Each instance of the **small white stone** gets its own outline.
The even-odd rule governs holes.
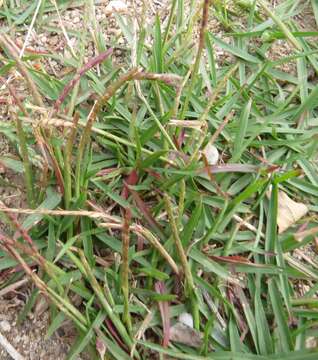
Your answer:
[[[11,330],[11,326],[7,320],[4,320],[0,322],[0,326],[1,330],[5,332],[9,332]]]
[[[318,343],[316,337],[311,336],[306,339],[305,345],[307,349],[316,348]]]
[[[192,315],[189,313],[188,313],[184,312],[186,313],[181,313],[178,318],[179,322],[192,328],[194,327],[194,324]]]
[[[76,24],[80,22],[80,18],[78,17],[76,17],[73,19],[73,23]]]
[[[204,147],[203,153],[205,156],[209,165],[216,165],[219,159],[219,153],[216,147],[213,145],[209,143],[208,143],[205,148]]]
[[[115,1],[110,1],[110,2],[106,7],[105,9],[106,13],[116,12],[120,12],[123,13],[127,12],[128,8],[126,3],[122,1],[118,0],[113,0]]]

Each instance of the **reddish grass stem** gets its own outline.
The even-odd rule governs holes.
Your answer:
[[[55,113],[59,111],[61,105],[64,101],[67,96],[74,87],[76,84],[85,73],[95,66],[99,64],[109,57],[113,52],[113,51],[112,47],[106,51],[91,59],[81,68],[79,69],[74,77],[64,88],[62,92],[56,101],[54,105],[54,111]]]
[[[84,153],[86,146],[89,142],[90,134],[94,123],[100,110],[109,100],[116,92],[119,88],[127,82],[133,80],[159,80],[164,82],[170,85],[177,87],[181,79],[180,77],[173,74],[163,74],[149,73],[143,72],[141,68],[134,68],[123,74],[112,84],[108,86],[103,96],[102,95],[94,105],[90,113],[80,141],[77,156],[75,177],[76,181],[76,185],[75,194],[77,198],[80,193],[81,184],[80,180],[81,168],[81,163]],[[168,137],[171,141],[168,134],[164,133]],[[161,130],[165,131],[164,129]]]

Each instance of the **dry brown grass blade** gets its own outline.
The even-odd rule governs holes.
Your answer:
[[[27,231],[21,225],[13,214],[9,212],[8,214],[8,218],[10,219],[12,223],[25,241],[30,247],[32,250],[32,251],[36,253],[37,251],[37,250],[32,239],[29,235]],[[0,201],[0,211],[3,209],[2,204]]]
[[[74,211],[66,210],[59,210],[37,209],[30,209],[14,208],[0,207],[0,211],[7,213],[13,213],[29,215],[36,214],[40,215],[57,216],[86,216],[93,219],[104,219],[118,223],[118,218],[111,216],[101,212],[81,210]]]
[[[25,79],[28,85],[33,97],[35,104],[39,106],[43,106],[44,105],[40,94],[37,89],[37,88],[29,74],[28,70],[27,69],[21,60],[15,48],[15,44],[12,41],[8,36],[4,34],[0,34],[0,43],[9,53],[13,59],[16,63],[18,69],[21,74]]]
[[[147,229],[138,224],[132,224],[130,227],[130,231],[138,234],[147,240],[161,255],[167,262],[175,273],[177,275],[181,274],[180,273],[178,266],[170,255],[157,238]],[[109,229],[114,228],[112,229],[122,230],[123,228],[123,224],[105,223],[99,223],[98,226],[103,227]]]
[[[7,286],[0,290],[0,298],[11,292],[16,290],[17,289],[21,287],[29,282],[29,279],[27,278],[23,278],[23,279],[16,282],[12,284]]]
[[[214,143],[218,137],[222,132],[225,127],[232,118],[234,113],[233,114],[233,111],[227,115],[221,123],[212,136],[209,142],[211,145],[214,144]]]
[[[17,351],[8,341],[0,332],[0,344],[7,352],[11,357],[14,360],[25,360],[25,358],[19,353]]]
[[[60,310],[75,321],[76,321],[82,330],[85,331],[87,322],[80,312],[80,311],[69,303],[63,298],[56,293],[51,288],[47,286],[45,282],[34,272],[32,270],[20,254],[16,249],[17,247],[22,254],[27,254],[32,257],[37,257],[42,255],[36,254],[31,250],[9,238],[4,236],[0,233],[0,244],[1,248],[14,258],[21,266],[25,272],[31,279],[42,295],[49,301],[50,301],[57,306],[59,310]],[[51,275],[48,267],[43,269]],[[40,266],[42,264],[37,264]]]
[[[5,85],[6,85],[11,96],[14,101],[14,102],[18,107],[20,110],[24,115],[24,116],[28,116],[28,114],[21,101],[17,95],[16,95],[14,90],[12,86],[1,77],[0,76],[0,81]]]
[[[308,236],[317,236],[318,234],[318,226],[310,229],[299,232],[294,235],[294,236],[297,241],[301,241],[307,237]]]
[[[163,327],[163,339],[162,346],[166,348],[169,344],[170,334],[170,310],[169,303],[168,301],[164,301],[160,300],[162,301],[158,301],[158,305],[162,321]],[[160,294],[165,294],[167,291],[165,285],[162,281],[159,281],[155,283],[155,291]]]
[[[47,296],[46,285],[32,270],[19,253],[16,249],[22,250],[22,253],[26,254],[34,258],[34,251],[20,244],[12,239],[7,237],[0,232],[0,243],[1,247],[15,259],[22,267],[25,272],[32,280],[38,288],[43,294],[45,296]]]
[[[102,212],[81,210],[77,211],[64,210],[28,209],[8,208],[3,205],[0,209],[0,211],[7,213],[15,213],[28,215],[37,214],[41,215],[58,216],[85,216],[89,217],[93,219],[103,219],[107,221],[111,221],[111,223],[102,223],[98,224],[98,226],[110,228],[122,229],[123,225],[119,219],[119,218],[106,214]],[[157,238],[148,230],[137,224],[130,225],[130,230],[138,233],[146,238],[159,252],[167,261],[175,273],[179,275],[179,271],[178,267],[167,251],[165,249]]]

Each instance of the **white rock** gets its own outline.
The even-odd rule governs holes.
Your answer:
[[[128,7],[126,3],[122,1],[118,0],[112,0],[114,1],[110,1],[110,3],[106,6],[105,11],[107,13],[117,12],[122,13],[126,13],[128,9]]]
[[[305,347],[308,349],[316,348],[318,343],[317,338],[312,336],[311,336],[307,338],[305,342]]]
[[[219,153],[216,147],[213,145],[209,143],[208,143],[205,148],[204,147],[203,153],[205,156],[209,165],[213,165],[217,164],[219,157]]]
[[[188,313],[185,312],[180,314],[178,320],[185,325],[186,325],[192,328],[194,327],[194,324],[192,315],[189,313]]]
[[[11,326],[7,320],[4,320],[0,322],[0,326],[1,330],[5,332],[9,332],[11,330]]]

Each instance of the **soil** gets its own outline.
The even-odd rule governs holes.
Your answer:
[[[49,339],[46,339],[46,334],[49,322],[49,317],[48,312],[44,312],[41,316],[26,319],[21,326],[17,326],[17,318],[19,313],[23,306],[27,296],[27,292],[20,292],[11,300],[1,300],[0,305],[0,332],[19,353],[27,359],[33,360],[48,359],[53,359],[60,360],[65,359],[69,346],[65,340],[60,338],[55,332]],[[12,360],[11,356],[6,351],[6,350],[0,347],[0,360]],[[23,298],[20,301],[19,297]]]
[[[30,286],[10,292],[10,297],[0,298],[0,332],[25,359],[36,360],[44,359],[51,360],[64,360],[74,338],[74,334],[67,336],[65,330],[63,336],[55,334],[49,339],[45,337],[49,323],[49,312],[45,311],[38,315],[31,314],[19,327],[17,323],[17,318],[30,293]],[[36,51],[53,51],[66,57],[70,57],[70,47],[77,48],[78,38],[70,36],[68,46],[62,33],[56,34],[43,29],[33,29],[27,47]],[[109,0],[96,1],[95,7],[97,24],[108,43],[116,43],[116,59],[120,62],[125,56],[124,45],[125,41],[117,25],[114,17],[106,11]],[[0,200],[13,207],[25,207],[25,196],[23,190],[23,182],[21,178],[0,164],[0,178],[18,187],[7,187],[0,182]],[[137,13],[141,11],[143,3],[150,4],[147,9],[149,22],[153,18],[155,13],[159,12],[161,18],[165,19],[169,8],[167,4],[169,0],[136,1],[132,0],[127,2],[129,12],[133,11]],[[83,6],[65,11],[61,14],[64,26],[68,29],[80,30],[84,25]],[[303,12],[296,17],[301,30],[318,30],[311,8],[305,8]],[[276,42],[269,50],[269,57],[274,60],[291,53],[291,48],[287,42],[282,40]],[[53,73],[57,76],[67,70],[62,68],[57,60],[47,60],[43,64],[49,73]],[[0,155],[7,155],[14,156],[16,150],[11,148],[7,139],[0,134]],[[218,21],[211,15],[208,28],[216,35],[222,37],[224,30]],[[59,26],[59,20],[55,12],[44,15],[43,20],[47,26]],[[16,44],[22,47],[28,28],[22,27],[15,35]],[[10,122],[6,106],[0,106],[0,122]],[[89,43],[86,49],[84,61],[95,55],[94,43]],[[11,359],[10,355],[0,345],[0,360],[7,360]],[[227,55],[220,48],[216,48],[216,53],[221,64]],[[7,90],[0,86],[0,100],[8,97]],[[283,71],[294,72],[295,70],[292,64],[284,64]],[[0,220],[0,231],[5,229],[3,225]],[[11,81],[20,81],[15,76]],[[274,5],[280,1],[272,1]],[[23,96],[23,88],[20,95]]]

